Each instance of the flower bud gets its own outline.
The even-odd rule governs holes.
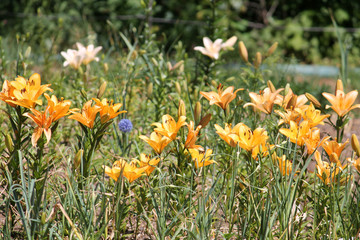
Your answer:
[[[83,149],[80,149],[75,156],[74,161],[74,169],[77,169],[81,163],[83,156],[83,151],[84,153]]]
[[[275,42],[268,50],[267,52],[267,56],[269,56],[277,49],[278,43],[279,42]]]
[[[259,68],[259,66],[260,66],[262,61],[262,57],[260,52],[257,52],[255,57],[254,66],[255,68]]]
[[[41,223],[44,225],[46,222],[46,213],[44,212],[42,212],[41,217]]]
[[[177,82],[175,82],[175,89],[178,94],[181,95],[181,87],[179,83]]]
[[[29,57],[31,53],[31,47],[29,46],[26,50],[24,56],[25,58],[29,58]]]
[[[202,127],[202,129],[207,126],[211,119],[212,115],[209,113],[205,115],[200,121],[198,125],[201,125]]]
[[[87,94],[85,90],[83,89],[81,89],[80,92],[83,98],[87,99]]]
[[[218,87],[218,83],[214,80],[213,81],[212,79],[211,84],[214,88],[217,88]]]
[[[97,98],[100,98],[98,99],[102,98],[103,95],[106,89],[107,83],[105,80],[101,85],[97,94]]]
[[[173,68],[170,62],[167,62],[168,71],[172,71],[173,69]]]
[[[352,148],[355,152],[358,157],[360,157],[360,147],[358,139],[356,135],[354,134],[352,134],[351,140],[351,144]]]
[[[309,93],[305,93],[306,98],[316,107],[319,108],[321,108],[321,104],[320,103],[314,96]]]
[[[271,80],[268,80],[267,83],[267,85],[271,92],[273,93],[277,90],[276,89],[273,84]]]
[[[158,67],[159,64],[158,63],[156,59],[155,58],[151,58],[152,61],[155,66]]]
[[[11,137],[8,133],[5,137],[5,143],[6,147],[10,154],[14,149],[14,145]]]
[[[199,123],[201,115],[201,104],[199,101],[197,102],[196,103],[194,111],[194,119],[196,124]]]
[[[149,83],[147,90],[147,97],[150,98],[153,92],[153,83],[151,83],[153,82]]]
[[[290,89],[290,85],[288,82],[285,87],[284,94],[287,95],[291,88]]]
[[[335,96],[337,91],[338,90],[343,91],[343,84],[341,79],[338,79],[336,85],[335,92]]]
[[[243,42],[244,41],[240,41],[238,45],[239,45],[239,51],[240,55],[243,60],[243,61],[248,62],[248,53],[246,48]]]
[[[107,73],[109,69],[108,63],[104,63],[103,65],[105,74],[107,74]]]
[[[178,108],[178,118],[180,118],[182,116],[186,116],[186,110],[184,101],[181,99],[180,100]]]

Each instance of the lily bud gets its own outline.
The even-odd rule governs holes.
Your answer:
[[[341,79],[338,79],[336,85],[335,92],[335,96],[337,91],[338,90],[343,91],[343,84]]]
[[[101,85],[97,94],[97,98],[100,98],[98,99],[102,98],[103,95],[106,89],[107,83],[105,80]]]
[[[44,225],[46,222],[46,213],[44,212],[42,212],[41,217],[41,223]]]
[[[150,98],[153,92],[153,83],[149,83],[147,90],[147,97]]]
[[[11,153],[14,149],[14,145],[11,137],[8,133],[5,137],[5,144],[7,148],[7,150]]]
[[[262,61],[262,57],[260,52],[257,52],[255,57],[254,66],[255,68],[259,68],[260,64],[261,66]]]
[[[151,58],[151,59],[153,63],[156,67],[159,65],[156,59],[155,58]]]
[[[211,83],[212,86],[216,88],[218,87],[218,83],[214,80],[212,80]]]
[[[181,95],[181,87],[179,83],[177,82],[175,82],[175,89],[178,94]]]
[[[352,134],[351,140],[351,144],[352,148],[355,152],[358,157],[360,157],[360,147],[358,139],[356,135],[354,134]]]
[[[80,149],[75,156],[74,161],[74,169],[77,169],[79,166],[81,162],[83,155],[83,151],[84,153],[83,149]]]
[[[105,74],[107,74],[107,73],[109,69],[108,63],[104,63],[103,65]]]
[[[321,108],[321,104],[320,103],[314,96],[309,93],[305,93],[306,98],[316,107],[319,108]]]
[[[201,115],[201,104],[199,101],[197,102],[196,103],[194,111],[194,119],[196,124],[199,123]]]
[[[285,87],[284,94],[287,95],[289,91],[291,88],[290,89],[290,85],[288,82]]]
[[[87,94],[85,90],[83,89],[81,89],[80,92],[83,98],[87,99]]]
[[[167,62],[168,71],[172,71],[173,68],[170,62]]]
[[[178,110],[178,118],[180,118],[182,116],[186,116],[186,110],[184,101],[181,99],[180,100]]]
[[[273,94],[276,90],[276,89],[273,84],[271,80],[268,80],[267,83],[268,88],[270,89]]]
[[[201,125],[202,127],[202,129],[207,126],[211,119],[212,115],[209,113],[205,115],[200,121],[198,125]]]
[[[239,45],[239,51],[240,55],[243,60],[243,61],[248,62],[248,53],[246,48],[243,42],[244,41],[240,41],[238,45]]]
[[[277,49],[278,43],[279,42],[275,42],[268,50],[267,52],[267,56],[269,56]]]
[[[30,56],[31,52],[31,47],[29,46],[26,50],[25,54],[24,55],[25,58],[28,58]]]

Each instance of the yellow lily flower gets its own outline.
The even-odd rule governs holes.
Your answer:
[[[197,126],[195,130],[194,129],[194,122],[192,121],[190,121],[190,124],[187,124],[188,128],[188,133],[184,147],[187,149],[197,149],[203,151],[203,150],[202,146],[198,145],[195,145],[195,143],[197,139],[197,137],[202,126],[201,125]]]
[[[320,129],[316,128],[312,128],[304,137],[304,141],[307,148],[307,153],[310,155],[318,148],[323,145],[323,143],[329,139],[330,138],[329,136],[325,137],[320,141]]]
[[[290,141],[300,146],[303,146],[305,143],[305,141],[304,141],[310,130],[310,126],[308,122],[309,121],[305,121],[301,122],[299,126],[298,125],[296,122],[292,121],[290,121],[290,129],[288,129],[282,128],[278,131],[290,139]]]
[[[318,124],[323,125],[324,125],[324,123],[323,121],[330,116],[329,114],[325,115],[321,115],[321,111],[316,109],[315,108],[311,102],[310,105],[308,105],[303,108],[299,108],[295,109],[302,117],[306,122],[307,120],[311,128],[318,125]]]
[[[160,162],[160,158],[158,157],[151,159],[151,157],[152,156],[141,153],[140,156],[139,166],[142,167],[147,167],[145,171],[148,177],[154,170],[156,165]]]
[[[338,143],[336,138],[335,140],[327,141],[324,142],[322,146],[324,150],[325,150],[329,157],[333,154],[336,154],[337,158],[340,158],[340,156],[342,152],[346,146],[349,142],[349,140],[347,140],[343,143]]]
[[[277,110],[273,111],[278,114],[282,119],[279,120],[278,126],[282,125],[283,124],[290,124],[290,121],[293,121],[299,124],[301,120],[301,114],[298,112],[294,110],[290,110],[286,109],[283,111]]]
[[[204,167],[216,162],[214,160],[210,160],[212,152],[212,150],[211,149],[207,149],[206,152],[200,151],[197,149],[189,149],[193,162],[194,161],[196,169],[197,168]]]
[[[263,112],[267,114],[271,114],[275,101],[280,92],[284,89],[283,88],[279,89],[274,92],[271,91],[270,88],[266,88],[259,94],[250,91],[249,95],[252,101],[252,103],[246,103],[243,107],[252,106]]]
[[[328,184],[332,182],[336,182],[337,181],[336,177],[339,173],[341,168],[336,164],[334,163],[330,163],[322,161],[321,156],[321,155],[317,150],[315,153],[315,157],[317,164],[317,176],[326,184]]]
[[[288,177],[292,172],[292,162],[286,159],[286,155],[281,156],[283,157],[278,157],[275,153],[273,156],[273,160],[277,162],[277,166],[279,167],[280,172],[283,176],[287,175]]]
[[[336,93],[337,94],[333,95],[329,93],[322,93],[323,96],[330,102],[332,106],[326,105],[326,109],[331,108],[341,117],[345,116],[348,112],[356,108],[360,108],[360,104],[353,105],[356,99],[358,94],[358,90],[354,90],[346,94],[344,92],[342,88],[336,89]]]
[[[244,123],[240,123],[235,126],[234,127],[232,130],[231,125],[231,124],[226,123],[224,129],[217,124],[214,125],[217,131],[216,132],[224,141],[232,147],[235,147],[237,144],[236,140],[232,137],[229,135],[234,134],[238,131],[238,128]]]
[[[238,131],[234,134],[230,134],[230,137],[234,139],[239,145],[242,148],[250,152],[261,145],[265,145],[268,138],[266,130],[262,128],[258,128],[253,131],[249,127],[242,123],[236,130]]]
[[[137,179],[137,178],[141,177],[147,168],[147,166],[143,167],[136,167],[137,161],[132,161],[129,165],[124,159],[120,159],[120,160],[114,162],[113,166],[111,168],[107,166],[103,166],[107,175],[116,181],[117,181],[120,175],[122,175],[127,178],[130,183]]]
[[[218,92],[217,93],[212,91],[213,92],[204,92],[200,91],[200,94],[204,96],[209,102],[210,106],[214,104],[225,110],[226,110],[230,102],[234,100],[236,97],[236,93],[241,90],[243,90],[243,88],[237,89],[234,93],[234,88],[235,87],[231,86],[227,88],[223,91],[223,87],[220,83],[217,88]]]
[[[150,138],[147,137],[143,135],[139,136],[140,140],[141,139],[150,145],[154,150],[157,154],[161,154],[161,153],[166,146],[172,141],[171,139],[156,132],[152,132],[154,133],[151,133]]]
[[[172,140],[175,140],[177,135],[177,133],[182,126],[186,125],[186,121],[185,123],[186,117],[184,116],[180,116],[180,119],[179,117],[178,122],[174,122],[176,121],[169,115],[167,114],[162,117],[162,123],[153,123],[152,125],[156,126],[157,127],[153,130],[156,132],[162,135],[167,137]]]
[[[12,104],[21,106],[27,108],[33,108],[37,105],[42,105],[42,100],[38,98],[46,91],[54,91],[48,87],[52,84],[41,85],[41,76],[37,73],[35,73],[30,76],[29,80],[27,80],[23,77],[19,76],[13,81],[10,82],[11,86],[13,87],[12,92],[14,99],[6,100],[6,102]]]
[[[71,112],[74,114],[70,116],[69,119],[73,119],[79,122],[85,126],[91,129],[94,127],[94,123],[96,118],[97,113],[102,109],[100,107],[96,105],[92,106],[92,100],[89,100],[89,101],[85,103],[82,109],[81,113],[77,112],[76,113],[76,109],[71,110]]]
[[[100,107],[100,119],[102,124],[114,118],[120,114],[122,113],[126,113],[128,111],[119,111],[122,106],[122,104],[121,103],[113,104],[113,100],[109,101],[105,98],[101,101],[99,99],[93,98],[93,99],[96,103],[96,105]]]

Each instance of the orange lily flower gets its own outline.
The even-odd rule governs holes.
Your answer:
[[[65,100],[62,98],[61,97],[60,102],[54,94],[53,96],[52,94],[51,99],[49,95],[45,93],[44,95],[46,98],[48,102],[48,108],[47,106],[48,112],[52,117],[52,121],[54,122],[63,117],[69,114],[70,114],[69,109],[70,109],[71,101],[69,100]]]
[[[41,78],[38,73],[34,73],[27,81],[24,77],[19,76],[13,81],[9,82],[13,88],[13,95],[15,99],[10,100],[6,100],[6,102],[12,104],[21,106],[27,108],[33,108],[37,105],[42,105],[42,100],[38,99],[45,91],[53,91],[48,87],[52,84],[41,85]]]
[[[149,139],[148,137],[142,135],[138,137],[150,145],[154,150],[157,154],[161,154],[161,153],[166,146],[172,141],[171,139],[156,132],[152,132]]]
[[[145,171],[148,177],[154,170],[156,165],[160,162],[160,158],[157,157],[152,159],[150,155],[148,155],[141,153],[140,156],[139,166],[142,167],[147,167]]]
[[[330,163],[322,161],[321,156],[321,155],[317,150],[315,153],[315,157],[317,164],[317,176],[326,184],[328,184],[332,182],[337,182],[336,177],[342,169],[340,166],[334,163]]]
[[[334,154],[336,154],[337,158],[340,158],[340,156],[342,152],[346,146],[349,142],[349,140],[345,140],[347,141],[343,143],[338,143],[336,138],[335,140],[327,141],[324,142],[322,146],[324,150],[325,150],[329,157]]]
[[[144,167],[136,167],[137,161],[132,161],[129,165],[125,160],[121,159],[119,160],[114,162],[113,166],[111,168],[107,166],[103,166],[107,175],[116,181],[117,181],[120,175],[122,175],[128,179],[130,183],[137,179],[137,178],[141,177],[147,168],[146,166]]]
[[[202,146],[198,145],[195,145],[195,143],[197,139],[197,137],[202,126],[201,125],[197,126],[195,130],[194,129],[194,122],[192,121],[190,121],[190,124],[187,124],[188,128],[188,133],[184,147],[188,149],[194,149],[194,148],[199,150],[203,151],[203,150]]]
[[[207,149],[206,152],[202,151],[200,151],[197,149],[189,149],[193,162],[194,161],[196,169],[197,168],[204,167],[217,162],[213,161],[215,160],[210,160],[212,154],[212,150],[211,149]]]
[[[304,141],[307,148],[307,152],[309,155],[313,153],[316,149],[323,145],[323,143],[329,139],[330,138],[329,136],[325,137],[320,141],[320,129],[316,128],[312,128],[304,138]]]
[[[202,95],[209,101],[210,105],[213,105],[214,104],[220,107],[225,110],[226,110],[230,102],[234,100],[236,97],[236,93],[241,90],[243,90],[243,88],[237,89],[234,93],[234,88],[235,87],[231,86],[227,88],[223,91],[223,87],[220,83],[217,88],[218,92],[217,93],[212,91],[213,92],[204,92],[200,91],[201,96]]]
[[[310,130],[310,126],[308,122],[309,121],[305,121],[301,122],[299,126],[294,121],[290,121],[290,129],[288,129],[282,128],[278,131],[287,137],[289,137],[290,141],[300,146],[303,146],[305,143],[305,141],[304,141]]]
[[[224,129],[217,124],[214,125],[217,131],[216,132],[224,141],[232,147],[235,147],[237,144],[236,140],[232,137],[229,135],[233,134],[237,134],[235,133],[239,130],[237,129],[244,123],[238,123],[237,126],[236,124],[232,130],[231,125],[231,124],[226,123]]]
[[[10,83],[8,80],[5,80],[3,84],[2,92],[0,92],[0,99],[8,104],[12,107],[16,107],[16,104],[14,104],[8,101],[9,100],[15,101],[16,99],[13,93],[14,89],[15,89]]]
[[[352,165],[354,168],[355,166],[355,168],[360,174],[360,158],[354,159],[356,160],[351,160],[351,158],[348,158],[347,161],[348,161],[353,164]]]
[[[296,108],[301,108],[305,105],[308,100],[304,94],[299,96],[295,95],[292,90],[293,89],[289,89],[288,93],[284,96],[280,95],[281,94],[277,95],[277,96],[274,102],[274,103],[279,105],[288,110],[292,110]]]
[[[346,94],[344,92],[342,88],[336,89],[336,93],[337,94],[333,95],[329,93],[322,93],[323,96],[330,102],[332,106],[326,105],[326,109],[331,108],[341,117],[345,116],[348,112],[356,108],[360,108],[360,104],[353,105],[357,97],[359,91],[355,90],[354,90]]]
[[[102,109],[100,107],[96,105],[92,106],[92,100],[89,100],[89,101],[85,103],[80,114],[79,112],[76,112],[76,110],[72,110],[70,111],[74,114],[70,116],[69,119],[73,119],[79,122],[85,126],[91,129],[94,127],[94,123],[96,118],[97,113]]]
[[[33,114],[29,113],[24,113],[24,117],[25,116],[31,119],[38,125],[34,130],[31,141],[33,146],[36,147],[37,143],[44,131],[47,141],[46,143],[47,145],[51,138],[51,131],[50,127],[53,121],[51,115],[48,114],[48,110],[41,112],[35,109],[30,109]]]
[[[99,99],[93,98],[93,99],[96,103],[96,105],[100,107],[100,114],[101,122],[102,124],[114,118],[120,114],[122,113],[126,113],[128,111],[119,111],[122,106],[122,104],[121,103],[113,104],[113,101],[108,101],[106,98],[101,101]]]
[[[268,138],[267,133],[264,128],[258,128],[253,131],[249,127],[242,123],[236,130],[238,131],[234,134],[230,134],[230,138],[231,136],[239,145],[242,148],[249,152],[256,148],[260,145],[265,145]]]
[[[304,120],[309,122],[310,127],[313,127],[319,124],[324,126],[324,122],[323,121],[330,116],[329,114],[325,115],[321,115],[321,111],[316,109],[315,108],[311,102],[310,105],[307,106],[301,109],[302,108],[298,108],[294,110],[296,111],[301,114],[301,115]]]
[[[162,135],[167,137],[172,140],[175,140],[177,133],[182,126],[186,125],[186,121],[185,123],[186,117],[184,116],[180,116],[177,123],[170,115],[167,114],[162,117],[162,123],[153,123],[152,125],[156,126],[157,127],[153,130],[156,132],[157,132]]]
[[[271,91],[270,88],[265,88],[264,91],[263,90],[261,94],[253,93],[255,92],[250,92],[249,95],[252,101],[252,103],[246,103],[243,107],[252,106],[263,112],[267,114],[271,114],[275,101],[280,92],[284,89],[283,88],[279,89],[274,92]]]

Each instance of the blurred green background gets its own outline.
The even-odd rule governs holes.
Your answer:
[[[244,41],[249,51],[270,46],[274,41],[278,41],[280,50],[285,58],[295,57],[301,63],[336,64],[340,62],[340,53],[339,46],[330,16],[332,13],[338,24],[342,37],[349,54],[349,64],[357,64],[360,51],[359,21],[360,17],[360,1],[336,0],[295,0],[291,1],[281,0],[258,0],[254,1],[238,0],[208,1],[202,0],[161,0],[157,1],[147,0],[42,0],[0,0],[0,35],[7,40],[6,44],[10,45],[15,38],[16,34],[26,35],[35,52],[34,46],[39,46],[55,53],[72,46],[78,41],[87,42],[94,42],[105,47],[123,48],[121,41],[117,38],[118,32],[123,32],[128,38],[139,36],[144,29],[145,24],[149,24],[152,33],[163,45],[165,51],[171,50],[175,43],[180,40],[188,50],[201,43],[202,36],[208,36],[213,39],[218,38],[226,38],[236,35],[240,40]]]

